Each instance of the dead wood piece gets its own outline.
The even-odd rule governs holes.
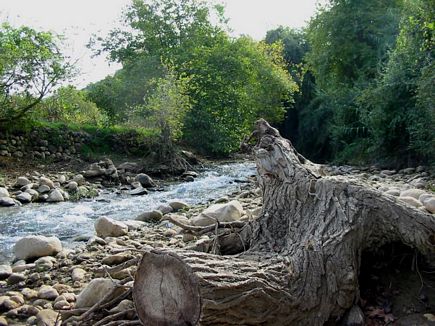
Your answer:
[[[203,234],[215,231],[216,226],[219,228],[242,228],[248,223],[243,221],[225,222],[220,222],[216,221],[216,223],[208,226],[203,227],[201,226],[194,226],[185,224],[179,221],[175,218],[170,215],[168,215],[163,218],[163,220],[167,220],[175,225],[180,227],[185,230],[189,231],[196,235],[203,235]]]
[[[118,321],[113,321],[106,324],[105,326],[129,326],[144,325],[138,320],[116,320]]]
[[[140,260],[140,258],[133,258],[123,263],[110,268],[104,267],[101,268],[97,270],[95,270],[95,274],[98,275],[103,275],[107,274],[111,275],[121,271],[127,268],[132,266],[136,266]]]
[[[399,242],[416,249],[425,257],[429,257],[435,253],[435,221],[434,216],[409,206],[364,185],[350,182],[345,178],[321,177],[319,166],[302,157],[293,147],[291,142],[279,136],[278,132],[263,119],[257,122],[255,154],[259,181],[263,196],[262,213],[257,219],[249,222],[252,234],[248,250],[237,256],[220,256],[185,250],[152,250],[144,253],[135,277],[133,296],[139,318],[146,325],[297,325],[322,326],[326,321],[339,318],[359,300],[358,276],[361,266],[361,255],[364,250],[374,250],[385,243]],[[208,232],[213,232],[216,226],[211,226]]]
[[[92,319],[92,317],[97,311],[101,310],[104,305],[108,302],[110,302],[123,295],[128,289],[122,285],[117,285],[113,290],[108,293],[99,301],[90,308],[83,313],[77,316],[74,315],[68,318],[63,320],[62,325],[67,325],[68,323],[79,322],[81,323],[89,319]]]
[[[134,309],[130,309],[130,310],[123,311],[107,316],[94,324],[94,326],[101,326],[106,325],[110,322],[116,321],[120,322],[119,321],[125,318],[131,319],[135,317],[136,313]]]

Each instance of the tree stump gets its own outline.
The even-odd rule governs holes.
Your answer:
[[[395,197],[384,195],[374,189],[352,182],[343,177],[322,177],[320,168],[297,153],[290,142],[284,138],[264,120],[259,120],[254,135],[258,139],[254,149],[260,185],[263,193],[263,210],[259,218],[248,225],[252,230],[252,236],[248,250],[236,256],[221,256],[182,250],[153,250],[144,254],[135,278],[133,296],[139,318],[146,325],[322,325],[332,318],[338,318],[359,300],[358,276],[361,264],[361,255],[364,250],[374,249],[391,242],[399,242],[416,249],[427,258],[435,253],[435,220],[433,216],[398,201]]]

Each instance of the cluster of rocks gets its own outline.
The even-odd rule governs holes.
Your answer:
[[[67,174],[60,174],[50,178],[43,175],[37,172],[34,172],[25,176],[21,176],[17,178],[15,182],[7,188],[5,187],[0,187],[0,206],[8,207],[35,202],[42,202],[53,203],[62,202],[69,199],[71,194],[76,195],[78,194],[82,197],[86,197],[91,191],[93,187],[86,183],[85,178],[80,174],[68,176]]]
[[[336,167],[332,166],[323,168],[326,174],[339,177],[344,176],[351,181],[354,180],[355,182],[364,183],[368,186],[375,188],[386,195],[392,196],[407,204],[423,211],[435,214],[435,194],[427,189],[431,187],[435,187],[434,181],[431,177],[430,173],[426,171],[426,168],[422,166],[415,168],[408,168],[400,170],[383,170],[375,167],[357,168],[349,166],[344,166]]]
[[[20,158],[32,158],[39,159],[54,158],[62,160],[66,160],[77,153],[83,145],[89,141],[89,135],[84,132],[78,132],[65,130],[59,131],[43,128],[32,130],[28,135],[0,134],[0,156]]]
[[[56,237],[28,236],[21,239],[14,245],[15,262],[11,265],[0,265],[0,325],[18,325],[24,323],[28,325],[44,325],[53,326],[69,311],[76,309],[88,309],[98,302],[117,285],[122,284],[127,288],[132,287],[137,261],[143,250],[165,247],[186,248],[206,251],[212,236],[206,234],[198,237],[171,223],[164,217],[168,215],[187,225],[203,225],[214,224],[216,220],[223,221],[248,220],[258,215],[261,209],[261,199],[258,195],[259,189],[254,188],[252,184],[246,184],[243,191],[234,192],[230,197],[219,198],[208,206],[191,207],[182,201],[174,200],[156,209],[157,215],[145,222],[140,219],[126,221],[116,221],[108,217],[100,216],[95,223],[95,237],[82,237],[81,241],[86,241],[85,245],[79,245],[74,249],[63,248],[61,243]],[[106,313],[115,314],[135,308],[130,297],[126,297]]]
[[[35,171],[19,177],[12,182],[3,186],[0,183],[0,206],[6,207],[36,202],[47,202],[49,203],[65,201],[71,199],[77,199],[96,196],[99,190],[106,187],[110,187],[119,193],[126,192],[131,195],[143,195],[147,194],[149,189],[156,188],[157,184],[151,177],[144,173],[138,173],[142,168],[136,163],[125,162],[116,167],[110,159],[104,160],[90,164],[88,168],[79,174],[65,173],[46,176]],[[192,181],[199,175],[195,172],[187,172],[181,176],[181,180]]]

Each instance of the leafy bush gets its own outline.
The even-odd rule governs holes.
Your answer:
[[[100,111],[96,104],[88,100],[84,91],[81,91],[72,86],[66,86],[60,88],[50,97],[42,101],[37,107],[33,115],[34,119],[41,119],[52,122],[84,124],[92,124],[98,126],[102,126],[107,124],[107,118],[105,114]]]

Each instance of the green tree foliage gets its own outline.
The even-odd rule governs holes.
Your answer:
[[[178,79],[176,75],[169,70],[164,77],[150,80],[147,88],[149,93],[145,98],[144,104],[136,106],[130,115],[128,124],[131,126],[144,127],[151,129],[157,130],[165,144],[170,144],[174,141],[179,139],[182,135],[182,131],[184,118],[191,106],[190,99],[187,93],[187,79]]]
[[[272,44],[278,43],[283,45],[283,56],[286,63],[287,69],[298,86],[298,91],[294,93],[292,102],[285,103],[286,109],[285,119],[280,128],[283,135],[291,140],[300,152],[309,157],[315,160],[326,159],[324,144],[328,142],[328,134],[322,129],[321,122],[325,120],[325,114],[320,108],[313,108],[316,102],[311,102],[315,96],[315,85],[314,78],[306,63],[304,58],[309,49],[307,38],[304,30],[297,30],[281,26],[266,33],[265,43]]]
[[[311,47],[306,57],[310,69],[314,72],[317,88],[317,97],[311,104],[311,108],[322,117],[330,117],[322,122],[323,128],[322,134],[328,136],[324,141],[330,140],[334,150],[333,154],[336,159],[357,162],[368,159],[369,131],[366,125],[362,108],[359,102],[362,91],[374,83],[377,79],[383,66],[388,59],[389,50],[393,47],[397,36],[401,10],[401,2],[394,0],[370,0],[366,1],[348,0],[331,0],[329,6],[320,10],[310,23],[306,33]],[[328,147],[328,143],[322,145]]]
[[[31,110],[60,82],[66,78],[71,72],[70,66],[65,63],[65,58],[60,51],[57,44],[59,40],[56,36],[48,32],[39,32],[27,27],[20,27],[16,28],[4,22],[0,27],[0,123],[8,123],[22,117]]]
[[[111,32],[107,39],[96,40],[99,45],[99,51],[108,51],[110,58],[123,64],[123,70],[107,81],[89,88],[90,97],[109,112],[122,112],[122,107],[126,108],[127,113],[135,107],[142,108],[141,112],[145,118],[152,112],[147,104],[150,100],[163,98],[158,88],[154,88],[146,80],[154,80],[151,72],[143,73],[134,85],[125,86],[129,78],[129,67],[135,66],[142,67],[141,60],[157,59],[153,67],[172,66],[178,82],[187,79],[186,93],[192,106],[184,118],[183,139],[199,150],[213,154],[226,154],[238,147],[241,139],[250,129],[255,119],[261,116],[275,122],[282,120],[284,113],[283,101],[289,99],[296,86],[286,71],[282,56],[282,50],[278,45],[268,46],[245,37],[233,40],[226,33],[222,6],[211,7],[205,0],[166,0],[152,1],[134,0],[124,13],[124,27]],[[113,95],[124,102],[115,105],[106,99]],[[156,98],[151,95],[153,91],[157,92]],[[133,94],[134,89],[139,91]],[[109,96],[105,96],[106,90]]]
[[[365,110],[365,122],[370,132],[370,149],[374,155],[392,161],[411,164],[417,161],[425,161],[432,162],[435,158],[435,120],[434,95],[435,91],[434,74],[434,33],[435,9],[431,1],[419,0],[405,1],[404,12],[400,26],[400,33],[396,41],[396,45],[389,58],[384,70],[376,84],[364,91],[360,100],[360,104]]]
[[[135,60],[127,61],[123,64],[123,68],[119,70],[112,76],[108,76],[104,79],[98,82],[91,84],[86,88],[88,98],[104,111],[109,118],[111,124],[120,124],[127,123],[129,118],[130,112],[134,107],[144,104],[145,98],[149,92],[150,81],[154,79],[163,77],[164,73],[164,68],[161,64],[160,59],[154,56],[136,56]]]
[[[106,124],[107,118],[99,109],[96,104],[90,101],[86,97],[86,92],[78,90],[72,86],[65,86],[56,90],[53,95],[45,99],[38,104],[33,115],[35,119],[40,120],[40,119],[52,122],[58,122],[84,124],[90,124],[98,126],[102,126]]]
[[[106,39],[97,38],[92,42],[100,45],[96,53],[108,52],[111,60],[123,63],[127,61],[135,61],[136,56],[156,56],[168,60],[180,59],[190,49],[197,47],[198,45],[207,46],[214,40],[214,36],[222,32],[218,26],[214,26],[209,19],[212,11],[219,22],[224,22],[222,7],[216,5],[213,11],[206,0],[134,0],[126,9],[123,16],[122,27],[112,30]]]
[[[215,154],[226,154],[238,148],[240,142],[244,135],[248,134],[255,120],[259,117],[263,117],[272,122],[277,122],[281,121],[285,113],[283,101],[290,98],[291,93],[295,91],[296,87],[295,83],[289,78],[279,54],[281,49],[261,43],[257,43],[246,37],[242,37],[236,40],[225,37],[212,48],[198,47],[192,56],[186,71],[191,78],[190,85],[190,94],[193,104],[192,109],[186,118],[185,137],[189,144],[208,153]]]

